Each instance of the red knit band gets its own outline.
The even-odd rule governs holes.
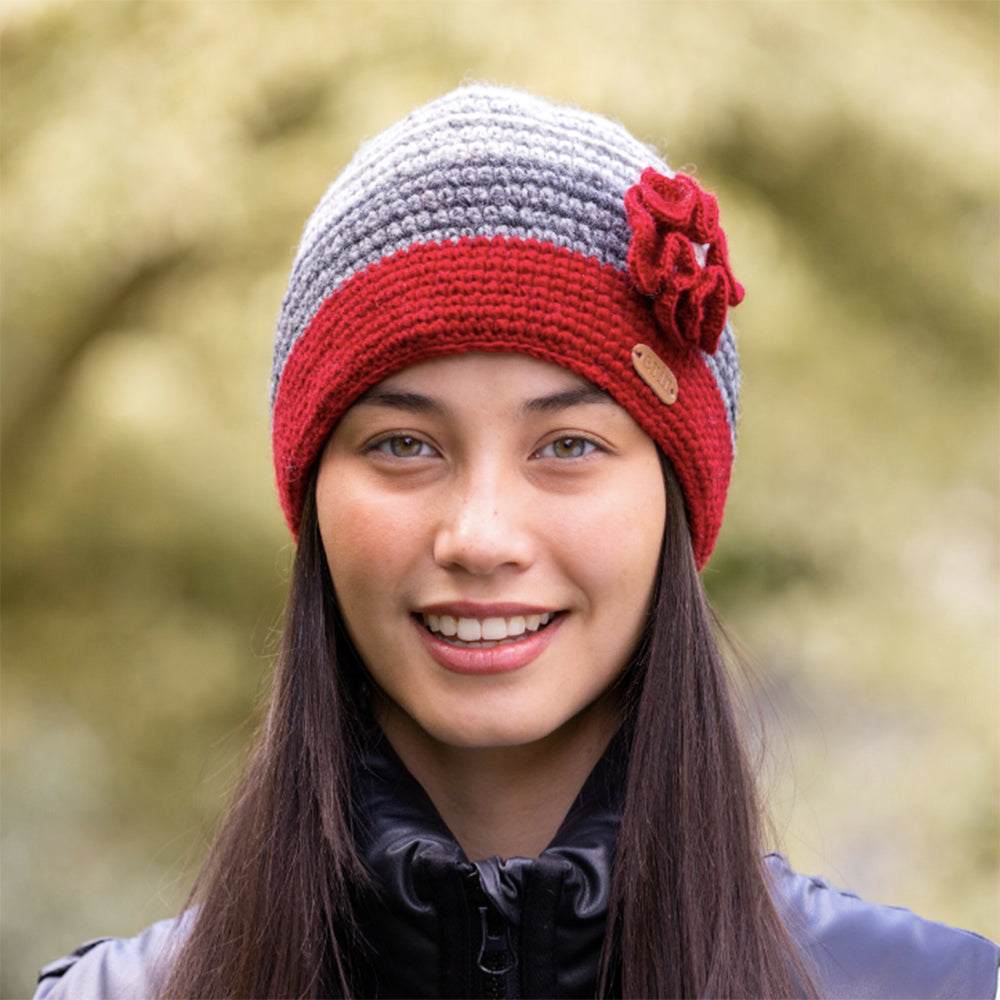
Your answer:
[[[272,434],[277,483],[286,520],[296,538],[308,477],[334,425],[354,400],[385,377],[424,359],[467,352],[521,353],[571,369],[608,392],[657,443],[669,459],[684,492],[697,567],[706,562],[719,531],[733,457],[730,428],[715,380],[698,349],[668,344],[656,326],[648,301],[635,293],[626,275],[595,260],[549,244],[496,237],[414,246],[383,259],[352,278],[326,300],[291,351],[284,368],[274,406]],[[634,372],[630,352],[637,343],[649,344],[674,373],[680,389],[676,403],[666,406]]]

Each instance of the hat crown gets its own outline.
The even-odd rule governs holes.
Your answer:
[[[508,88],[477,84],[462,87],[426,104],[363,144],[329,188],[308,220],[299,245],[279,320],[271,382],[272,406],[287,354],[323,301],[364,268],[414,244],[496,236],[551,243],[624,271],[631,235],[624,209],[624,194],[648,165],[669,174],[670,169],[654,150],[634,138],[623,126],[599,115]]]

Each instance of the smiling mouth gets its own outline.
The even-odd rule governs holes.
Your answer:
[[[483,619],[456,617],[446,615],[422,614],[418,616],[426,629],[436,637],[453,646],[467,648],[486,648],[519,642],[536,634],[548,626],[559,613],[546,612],[541,614],[517,615],[506,618],[494,617]]]

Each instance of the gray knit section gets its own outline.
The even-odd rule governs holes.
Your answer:
[[[287,356],[324,301],[355,274],[393,253],[416,244],[454,242],[464,237],[502,237],[549,242],[624,271],[631,234],[624,211],[623,197],[648,165],[667,175],[673,172],[652,149],[634,138],[623,127],[599,115],[552,103],[516,90],[471,84],[428,103],[363,145],[327,191],[307,223],[296,255],[278,323],[271,381],[272,406]],[[731,417],[735,409],[735,384],[731,382],[735,347],[725,359],[708,359]]]
[[[702,351],[702,356],[713,375],[726,409],[734,452],[736,444],[736,434],[741,376],[735,337],[730,323],[726,322],[714,356]]]

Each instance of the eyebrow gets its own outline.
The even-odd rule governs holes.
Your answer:
[[[354,405],[371,405],[402,410],[419,414],[431,414],[441,416],[448,414],[448,407],[434,397],[415,392],[396,390],[380,385],[376,385],[360,396]],[[607,392],[590,383],[585,383],[569,389],[526,400],[520,405],[519,410],[522,414],[540,414],[556,412],[578,405],[591,404],[615,404]]]
[[[353,405],[371,405],[397,409],[422,414],[444,415],[448,409],[441,403],[432,397],[414,392],[393,390],[377,384],[360,396]]]
[[[607,392],[590,383],[585,383],[578,386],[559,392],[539,397],[525,401],[520,408],[523,413],[538,414],[554,412],[582,404],[605,403],[616,405]]]

